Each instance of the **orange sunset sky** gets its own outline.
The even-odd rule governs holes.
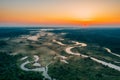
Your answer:
[[[99,24],[120,24],[120,0],[0,0],[0,25],[13,24],[21,24],[38,25],[40,24],[45,25],[52,25],[50,24],[57,25],[82,25]]]

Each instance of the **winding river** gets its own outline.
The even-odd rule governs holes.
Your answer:
[[[73,47],[69,47],[65,49],[66,53],[73,55],[78,55],[79,57],[79,55],[83,57],[91,57],[89,58],[96,62],[101,63],[101,64],[109,67],[114,69],[118,71],[120,71],[120,67],[116,65],[103,61],[93,57],[81,54],[82,53],[76,53],[71,51],[71,49],[75,48]],[[82,46],[81,45],[81,47],[82,47]]]
[[[44,78],[43,80],[48,79],[48,80],[52,80],[53,79],[52,78],[48,75],[48,68],[49,64],[52,64],[50,63],[44,67],[43,68],[39,62],[38,64],[39,57],[36,55],[32,56],[34,57],[34,61],[30,61],[25,59],[29,58],[27,57],[29,56],[26,56],[20,59],[22,62],[24,60],[27,60],[26,61],[20,65],[20,68],[25,71],[31,71],[40,72],[44,72],[41,74],[45,77]],[[89,57],[90,59],[96,62],[109,67],[114,69],[118,71],[120,71],[120,67],[111,63],[106,62],[93,57],[86,55],[76,52],[72,52],[72,49],[76,47],[76,46],[79,47],[85,47],[88,45],[84,43],[78,43],[80,42],[73,41],[74,44],[71,48],[71,46],[66,48],[65,51],[67,54],[78,56],[81,56],[85,58]],[[30,69],[26,67],[26,65],[31,63],[34,62],[33,66],[37,66],[39,68]],[[110,49],[106,48],[103,49],[107,50],[107,52],[111,53],[111,54],[116,56],[119,57],[120,57],[120,55],[116,54],[117,53],[112,53]],[[66,45],[61,42],[54,40],[52,41],[62,46],[64,46]],[[63,62],[67,64],[69,63],[64,59],[62,59],[61,62]],[[64,58],[66,57],[61,56]],[[55,80],[57,79],[54,79],[53,80]]]
[[[107,52],[118,57],[120,57],[120,55],[112,52],[109,48],[103,48],[108,51]]]
[[[40,63],[37,63],[37,62],[39,59],[40,58],[36,55],[32,56],[34,57],[34,61],[30,61],[28,60],[21,64],[20,67],[22,70],[27,71],[31,71],[40,72],[44,72],[41,74],[45,77],[44,78],[43,80],[47,79],[52,80],[52,79],[48,74],[48,69],[49,63],[46,67],[42,67]],[[34,66],[40,67],[38,68],[30,69],[26,67],[26,65],[32,63],[33,62],[35,62],[33,65]],[[24,57],[20,59],[21,61],[27,59],[29,57],[27,56],[25,57]],[[55,80],[55,79],[54,78],[54,80]]]

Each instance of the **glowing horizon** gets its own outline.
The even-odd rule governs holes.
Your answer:
[[[31,24],[45,24],[50,25],[48,24],[69,25],[73,25],[90,24],[120,24],[120,5],[120,0],[0,0],[0,23],[8,23]]]

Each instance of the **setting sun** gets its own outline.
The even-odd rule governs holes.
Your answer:
[[[60,25],[75,25],[92,24],[120,24],[120,15],[119,17],[120,11],[119,9],[120,5],[120,1],[116,0],[90,0],[92,1],[86,0],[76,0],[78,1],[70,0],[54,0],[50,1],[46,0],[34,0],[36,1],[30,0],[28,3],[28,0],[14,0],[10,1],[8,0],[4,0],[0,2],[0,24],[9,24],[7,23],[14,24],[25,24],[42,25],[40,24],[45,25],[53,24]]]

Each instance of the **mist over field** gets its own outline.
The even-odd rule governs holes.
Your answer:
[[[33,79],[40,80],[85,80],[83,79],[90,80],[107,80],[105,79],[114,80],[119,80],[120,78],[120,47],[120,28],[87,28],[59,27],[58,28],[54,27],[5,27],[1,27],[0,30],[0,65],[1,63],[0,70],[0,80],[29,80]]]

